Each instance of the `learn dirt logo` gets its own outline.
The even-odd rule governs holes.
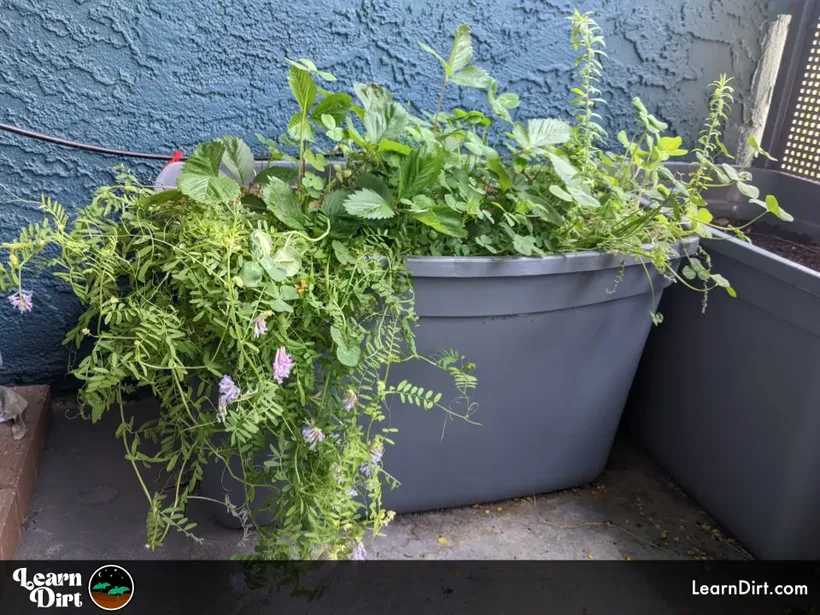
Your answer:
[[[130,573],[120,566],[111,564],[99,568],[91,577],[88,586],[89,594],[93,603],[100,608],[107,611],[114,611],[124,608],[131,600],[134,593],[134,583]]]

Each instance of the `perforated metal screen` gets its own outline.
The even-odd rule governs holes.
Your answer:
[[[820,23],[816,23],[807,59],[799,85],[797,96],[783,154],[781,160],[781,169],[789,172],[816,180],[820,180]]]

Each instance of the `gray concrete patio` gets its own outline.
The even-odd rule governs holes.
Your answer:
[[[387,528],[387,536],[378,538],[368,548],[370,559],[520,559],[599,560],[750,559],[749,555],[673,484],[649,458],[623,437],[619,437],[605,473],[591,486],[504,502],[480,503],[458,509],[400,516]],[[241,532],[226,529],[211,520],[205,502],[192,503],[188,516],[200,526],[194,531],[203,539],[200,544],[179,534],[171,535],[162,549],[153,553],[145,547],[144,526],[147,502],[130,465],[123,457],[122,442],[112,437],[116,426],[113,414],[96,425],[72,417],[73,400],[65,398],[54,400],[55,425],[48,438],[45,458],[32,500],[17,553],[17,559],[220,559],[253,549],[253,535],[244,539]]]

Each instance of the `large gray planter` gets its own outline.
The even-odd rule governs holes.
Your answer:
[[[604,469],[651,323],[650,314],[670,280],[633,259],[613,254],[589,252],[542,258],[410,258],[408,265],[413,274],[419,324],[416,341],[420,355],[454,348],[474,363],[479,385],[472,400],[472,424],[437,410],[425,411],[417,407],[393,403],[387,426],[397,428],[395,443],[384,452],[385,470],[402,484],[397,490],[384,492],[384,506],[398,512],[422,511],[534,494],[578,486],[594,480]],[[407,381],[443,394],[442,405],[458,397],[449,375],[423,362],[411,362],[391,368],[391,382]],[[169,186],[179,170],[169,167],[156,183]],[[694,251],[698,241],[692,238],[678,250]],[[219,478],[204,480],[206,485],[221,485]],[[455,403],[454,410],[465,411],[464,404]],[[209,493],[221,500],[225,495]]]
[[[701,314],[698,295],[680,288],[669,289],[660,307],[666,322],[650,336],[630,399],[627,420],[631,429],[657,461],[687,493],[761,559],[820,559],[820,380],[820,274],[739,240],[704,241],[715,271],[727,276],[739,295],[735,300],[718,291],[710,296],[706,314]],[[754,182],[764,194],[773,193],[797,221],[782,227],[820,239],[820,185],[775,171],[753,170]],[[713,214],[747,221],[761,211],[736,192],[724,190],[708,199]]]

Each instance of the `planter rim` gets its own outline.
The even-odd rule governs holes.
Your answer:
[[[820,273],[803,265],[789,260],[779,255],[743,241],[721,231],[710,230],[718,239],[707,240],[709,248],[756,269],[776,279],[799,288],[816,296],[820,297]]]
[[[449,257],[413,256],[408,258],[407,266],[414,277],[439,278],[471,278],[539,276],[601,270],[641,265],[643,261],[633,256],[627,256],[611,252],[593,251],[586,251],[541,257],[469,257],[457,256]],[[678,256],[693,254],[697,249],[699,237],[691,236],[672,247]]]

